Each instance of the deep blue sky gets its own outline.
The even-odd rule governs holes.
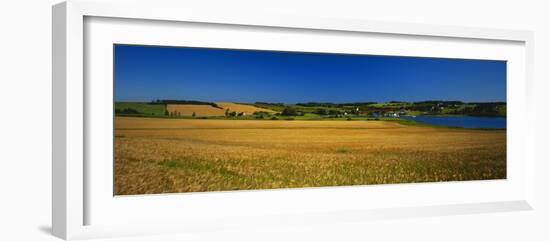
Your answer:
[[[211,101],[254,102],[260,101],[289,103],[306,102],[363,102],[370,101],[383,102],[390,101],[457,100],[469,102],[506,101],[506,61],[500,61],[404,57],[265,51],[197,48],[122,45],[115,45],[115,101],[149,101],[157,99],[173,99]]]

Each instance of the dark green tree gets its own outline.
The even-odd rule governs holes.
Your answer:
[[[327,109],[323,108],[318,108],[315,112],[316,114],[321,115],[328,115],[329,113]]]
[[[286,106],[281,113],[281,116],[295,116],[299,113],[297,113],[296,109],[290,106]]]

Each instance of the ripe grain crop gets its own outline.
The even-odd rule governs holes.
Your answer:
[[[506,179],[506,130],[476,130],[404,125],[388,121],[297,121],[165,119],[122,117],[115,117],[115,195],[236,190],[378,184],[499,179]]]
[[[261,112],[274,113],[276,112],[270,109],[261,108],[250,105],[243,104],[239,104],[228,102],[217,102],[216,104],[224,109],[228,109],[231,111],[239,112],[243,112],[249,115],[253,114],[255,112]]]
[[[200,116],[204,117],[215,116],[225,116],[225,110],[208,105],[204,105],[182,104],[169,104],[165,107],[169,113],[173,113],[179,116],[192,116],[194,112],[196,117],[200,117]]]
[[[250,115],[255,112],[259,112],[276,113],[273,110],[256,107],[251,105],[239,104],[228,102],[220,102],[215,104],[220,108],[209,105],[180,104],[167,104],[166,109],[169,113],[173,113],[178,116],[192,116],[194,112],[196,117],[206,117],[221,116],[225,116],[226,112],[247,113],[245,114]]]

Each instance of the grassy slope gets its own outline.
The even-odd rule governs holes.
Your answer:
[[[136,110],[141,113],[148,116],[150,115],[157,116],[164,116],[166,108],[165,105],[159,104],[140,103],[136,102],[116,102],[115,105],[115,109],[124,110],[122,109],[130,108]]]
[[[500,116],[506,117],[507,114],[506,105],[501,105],[497,107],[497,110]]]

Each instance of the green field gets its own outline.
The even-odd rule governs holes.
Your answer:
[[[126,115],[135,116],[165,116],[166,106],[167,105],[159,104],[155,104],[139,102],[116,102],[115,105],[115,112],[120,112],[116,114],[118,115],[122,115],[122,116]],[[138,114],[131,114],[119,113],[122,111],[127,110],[129,109],[134,110],[138,112]]]

